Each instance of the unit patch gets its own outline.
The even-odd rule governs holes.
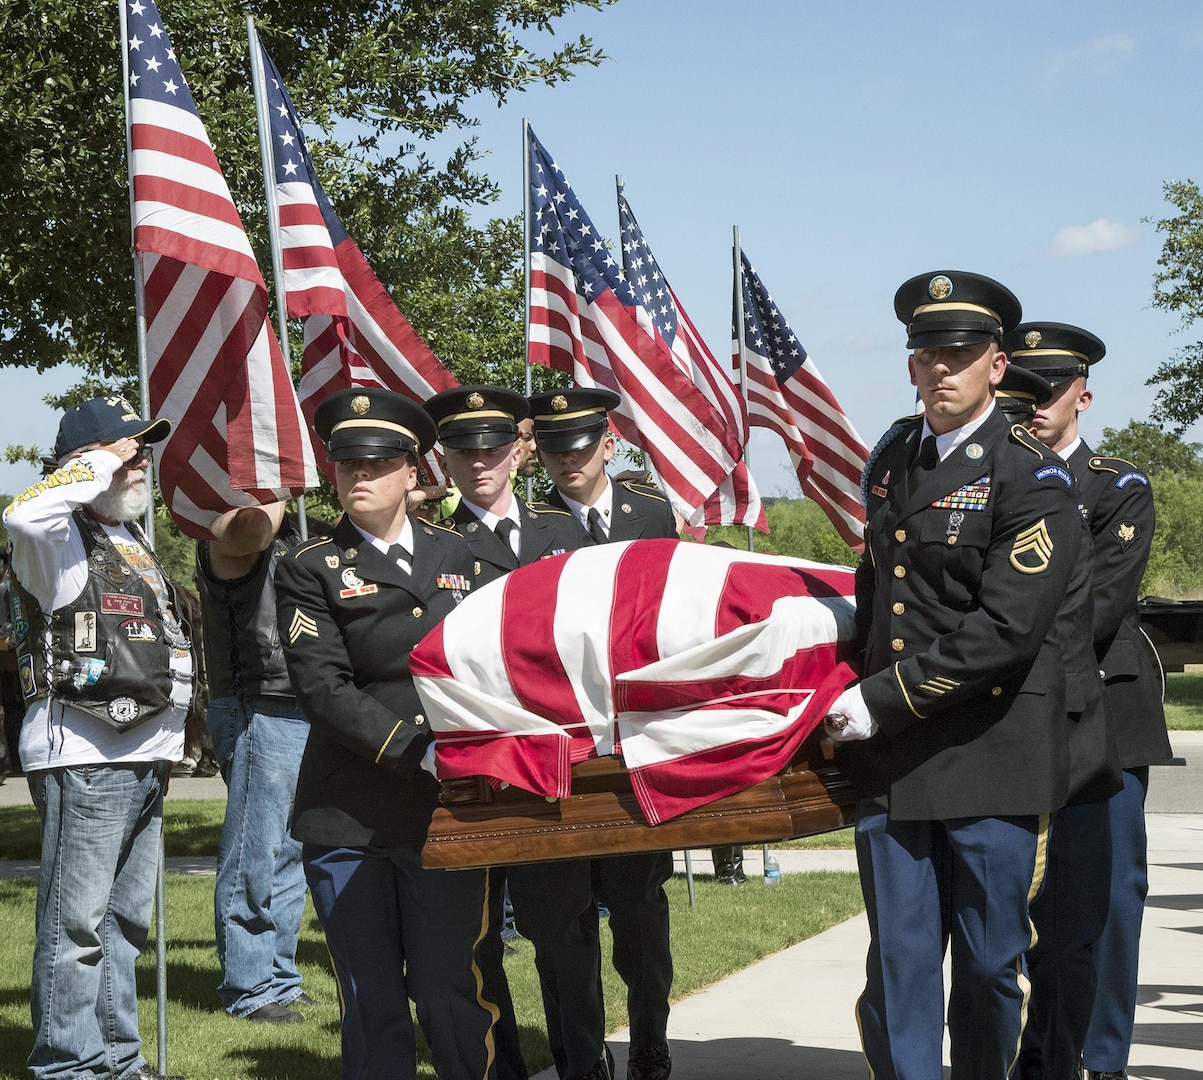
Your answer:
[[[74,619],[74,648],[76,652],[85,653],[95,652],[97,648],[97,616],[95,611],[82,611],[76,613]]]
[[[101,612],[107,614],[115,614],[140,617],[144,614],[143,602],[141,597],[122,594],[101,593]]]
[[[1050,477],[1054,477],[1063,481],[1067,487],[1073,486],[1073,478],[1069,471],[1060,466],[1054,465],[1047,465],[1035,471],[1034,476],[1038,481],[1042,481]]]
[[[990,493],[990,479],[987,474],[970,484],[964,486],[932,503],[932,508],[978,511],[984,510],[988,504]]]
[[[1112,530],[1113,533],[1119,542],[1122,550],[1126,550],[1139,536],[1139,530],[1137,524],[1131,521],[1123,521],[1116,524]]]
[[[1036,574],[1044,572],[1048,568],[1054,546],[1043,518],[1035,524],[1021,531],[1016,535],[1009,561],[1014,568],[1023,574]]]

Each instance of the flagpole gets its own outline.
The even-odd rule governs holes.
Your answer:
[[[131,233],[131,255],[134,273],[136,350],[139,376],[140,408],[144,419],[150,420],[149,376],[146,340],[146,323],[144,285],[141,262],[134,246],[135,214],[135,195],[133,181],[133,156],[129,92],[130,80],[127,13],[124,0],[118,0],[122,55],[123,97],[125,116],[125,134]],[[156,972],[156,1032],[158,1073],[167,1075],[167,983],[165,893],[165,843],[163,831],[160,827],[155,888]],[[154,508],[152,499],[144,516],[144,532],[153,549],[154,540]],[[149,466],[152,474],[152,492],[155,466],[152,460]]]
[[[286,292],[284,288],[284,272],[279,230],[278,200],[275,185],[274,154],[270,136],[270,123],[267,119],[267,100],[266,83],[253,16],[248,14],[246,20],[250,66],[263,173],[274,290],[276,303],[277,335],[286,369],[291,373]],[[296,497],[298,512],[298,528],[302,542],[308,539],[304,492]]]
[[[742,264],[739,225],[733,227],[734,300],[734,328],[738,351],[738,384],[740,393],[746,407],[748,402],[746,353],[743,326],[744,321]],[[749,417],[743,457],[744,462],[750,472],[750,452],[751,422]],[[750,552],[754,550],[754,526],[746,525],[747,547]]]
[[[533,391],[533,384],[530,357],[531,272],[530,176],[529,121],[525,116],[522,121],[523,143],[522,153],[523,173],[523,208],[524,294],[524,389],[528,400]],[[526,499],[530,502],[533,498],[533,482],[532,477],[526,476]]]

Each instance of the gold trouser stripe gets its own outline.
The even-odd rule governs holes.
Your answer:
[[[1047,868],[1048,842],[1051,818],[1050,814],[1041,814],[1038,818],[1038,832],[1032,880],[1027,897],[1029,910],[1030,942],[1029,949],[1037,943],[1038,935],[1030,916],[1030,907],[1038,895],[1043,884]],[[1014,1056],[1006,1075],[1010,1076],[1018,1061],[1022,1042],[1023,1032],[1027,1023],[1031,989],[1030,982],[1023,972],[1023,956],[1016,960],[1016,971],[1017,983],[1022,992],[1021,1023]]]
[[[858,1030],[858,1035],[861,1045],[862,1053],[865,1057],[869,1075],[869,1080],[875,1080],[875,1071],[868,1059],[868,1055],[865,1046],[865,1042],[861,1017],[860,1008],[865,995],[862,993],[858,998],[854,1006],[854,1015]]]
[[[900,671],[900,666],[897,662],[894,668],[895,676],[906,703],[911,712],[919,719],[927,718],[915,708],[912,702],[902,679]]]
[[[337,966],[325,935],[324,926],[323,929],[323,941],[327,946],[327,952],[330,962],[330,967],[335,979],[336,987],[336,992],[340,1016],[340,1023],[346,1014],[346,1006],[344,993]]]
[[[480,931],[473,945],[471,965],[477,992],[477,1003],[491,1016],[491,1022],[486,1035],[486,1069],[480,1080],[486,1080],[492,1067],[496,1054],[495,1040],[493,1030],[500,1017],[500,1009],[496,1003],[488,1001],[484,995],[483,976],[476,959],[477,950],[488,933],[500,933],[500,927],[491,928],[489,922],[489,904],[491,885],[491,871],[486,868],[485,877],[484,899],[482,910]]]
[[[401,718],[390,732],[377,755],[375,759],[375,763],[379,763],[393,737],[404,722],[404,718]]]

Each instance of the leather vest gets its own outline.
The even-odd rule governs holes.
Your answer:
[[[223,580],[215,577],[210,569],[207,541],[197,544],[197,581],[201,602],[205,659],[210,698],[251,695],[293,696],[277,626],[274,574],[277,561],[302,539],[290,520],[286,518],[272,544],[260,557],[253,571],[242,578]]]
[[[46,616],[14,574],[12,597],[14,629],[19,638],[17,650],[23,695],[27,701],[52,696],[123,731],[164,711],[171,704],[172,678],[170,664],[173,648],[190,648],[186,627],[164,619],[154,590],[124,559],[102,528],[87,511],[79,507],[72,515],[88,550],[88,579],[79,597]],[[183,611],[173,586],[137,524],[126,525],[157,566],[170,595],[173,613]],[[47,630],[51,641],[46,649]]]

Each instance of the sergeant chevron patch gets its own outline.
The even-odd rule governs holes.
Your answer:
[[[1047,570],[1054,547],[1043,518],[1035,524],[1021,531],[1016,535],[1009,561],[1014,568],[1023,574],[1038,574]]]
[[[289,627],[289,636],[290,644],[294,644],[300,636],[307,635],[319,638],[317,623],[314,619],[297,608]]]

